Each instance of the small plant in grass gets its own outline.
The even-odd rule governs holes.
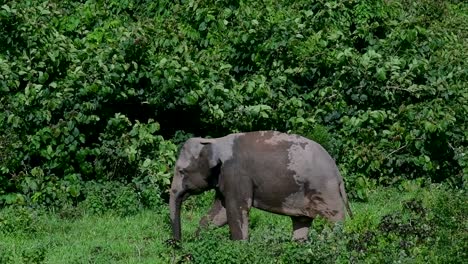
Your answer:
[[[37,215],[38,213],[31,209],[19,206],[11,206],[0,210],[0,234],[19,233],[30,234],[36,232],[38,228],[37,223]]]
[[[5,245],[1,242],[0,243],[0,263],[10,263],[14,262],[15,258],[15,257],[12,251]]]
[[[30,248],[24,248],[21,254],[21,258],[23,263],[28,263],[35,264],[44,263],[47,250],[47,249],[46,245],[40,245]]]
[[[111,210],[122,216],[136,214],[140,208],[141,204],[135,191],[131,186],[116,182],[103,182],[105,183],[89,182],[86,187],[86,199],[83,203],[83,206],[91,213],[101,214]]]

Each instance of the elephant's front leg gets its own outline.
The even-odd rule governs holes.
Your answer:
[[[249,213],[252,203],[251,198],[239,197],[233,197],[230,199],[226,199],[226,205],[228,225],[229,225],[231,238],[233,240],[247,240],[248,238],[249,218],[248,220]]]
[[[199,223],[199,226],[196,231],[196,235],[198,236],[201,230],[207,228],[209,224],[213,224],[214,226],[219,227],[223,226],[228,223],[227,222],[226,208],[223,205],[222,198],[217,195],[213,204],[208,214],[203,217],[202,218]]]

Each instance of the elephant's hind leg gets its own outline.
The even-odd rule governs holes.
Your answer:
[[[227,224],[227,219],[226,210],[222,203],[221,199],[220,198],[216,198],[208,214],[202,217],[199,223],[199,227],[197,228],[196,235],[198,236],[201,230],[206,228],[211,224],[217,227],[219,227],[223,226]]]
[[[312,218],[301,216],[291,216],[293,228],[293,238],[294,240],[302,242],[307,240],[310,226],[313,220]]]

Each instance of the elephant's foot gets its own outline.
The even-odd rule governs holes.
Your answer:
[[[308,240],[308,234],[310,226],[312,222],[312,219],[307,217],[300,217],[292,216],[291,219],[292,219],[293,229],[293,240],[301,242],[304,242]]]

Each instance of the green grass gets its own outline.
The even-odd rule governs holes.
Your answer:
[[[186,262],[203,263],[347,263],[390,263],[399,261],[403,263],[449,263],[462,262],[467,259],[467,206],[466,193],[437,186],[423,188],[410,184],[403,188],[379,189],[370,194],[369,202],[352,202],[355,217],[343,225],[331,226],[320,220],[314,222],[310,235],[310,242],[302,244],[291,242],[291,223],[289,218],[253,209],[250,216],[250,242],[230,242],[228,227],[205,230],[198,238],[194,235],[199,219],[208,209],[212,193],[194,197],[187,201],[183,213],[183,242],[180,248],[175,249],[166,242],[171,236],[167,206],[157,211],[144,210],[133,216],[123,217],[110,213],[102,215],[88,215],[85,209],[74,208],[79,212],[74,214],[44,212],[21,208],[6,208],[0,211],[0,263],[182,263]],[[405,209],[406,202],[416,198],[421,201],[425,211],[420,216]],[[382,218],[393,213],[395,217],[385,223],[390,232],[382,231]],[[399,232],[403,228],[409,228],[409,231]],[[404,224],[411,223],[413,227]]]
[[[146,260],[150,263],[164,248],[162,243],[168,236],[168,226],[163,221],[168,212],[153,212],[145,211],[133,216],[124,218],[109,214],[101,216],[84,216],[76,220],[66,219],[60,219],[57,215],[51,214],[38,216],[37,222],[38,230],[25,234],[21,232],[9,234],[1,238],[2,248],[13,253],[15,260],[11,263],[22,263],[18,260],[24,252],[29,252],[39,248],[45,249],[45,263],[107,263],[111,262],[140,263]]]

